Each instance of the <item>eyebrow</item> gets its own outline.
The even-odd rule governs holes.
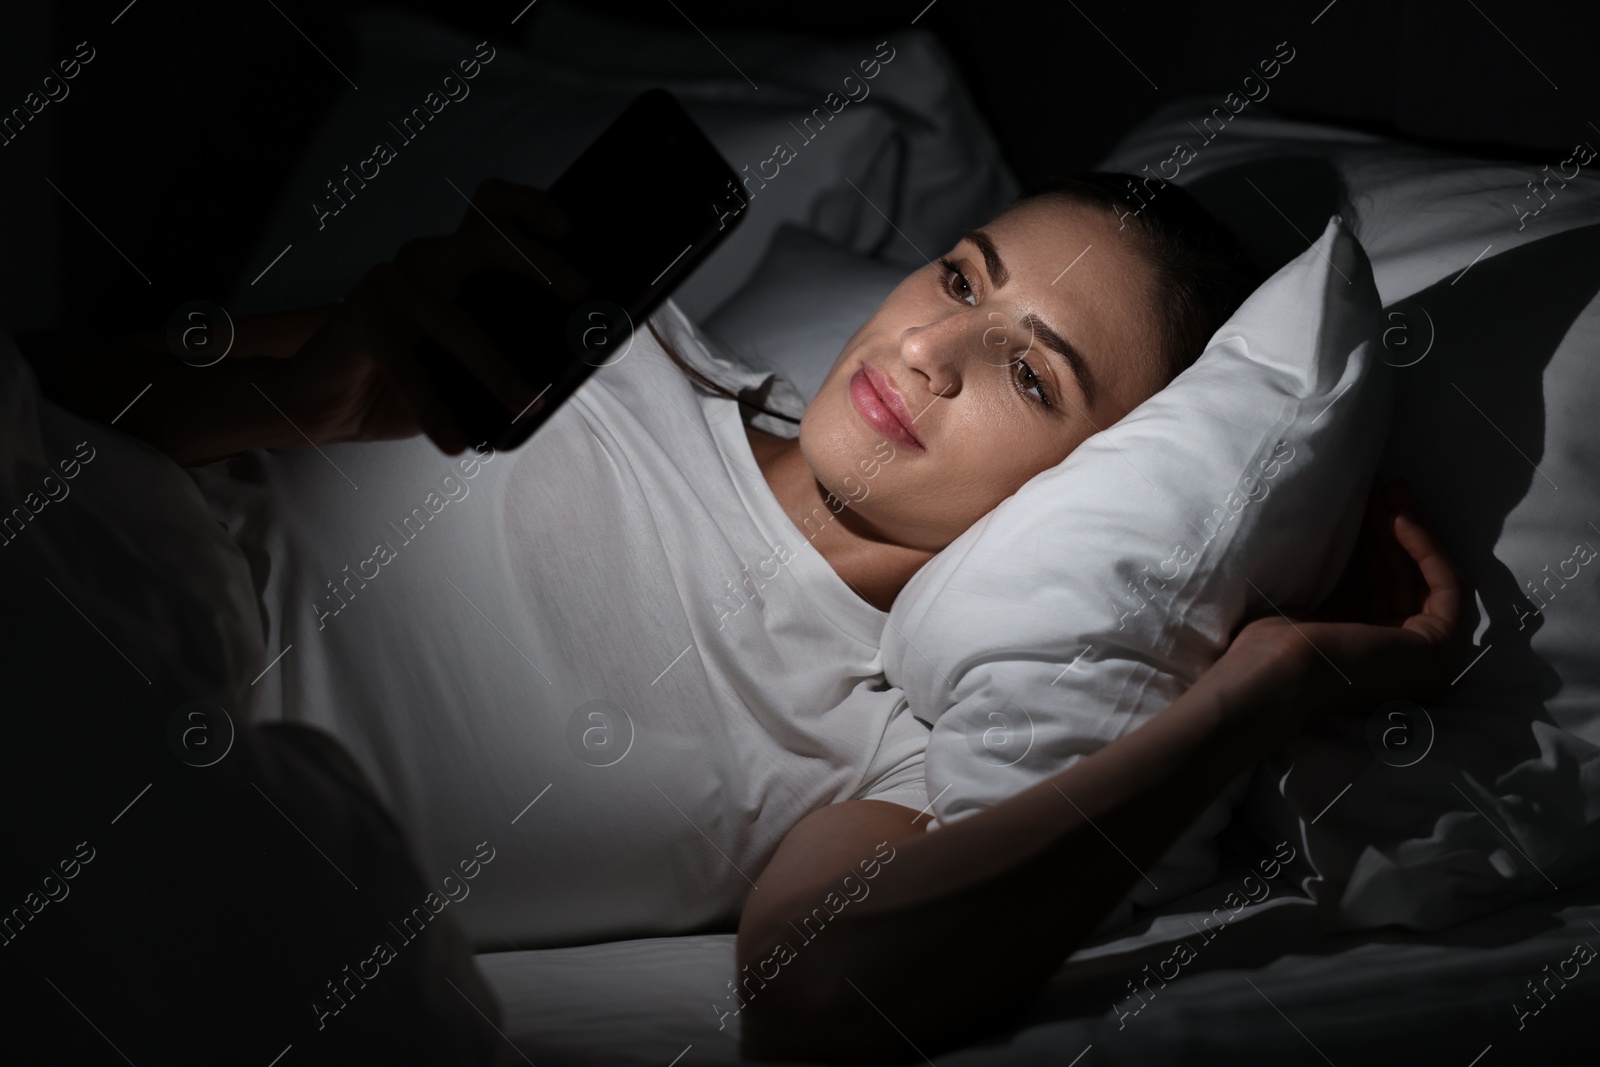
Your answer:
[[[986,232],[979,228],[964,234],[964,238],[978,247],[984,259],[986,270],[996,288],[1003,287],[1009,280],[1010,274],[1002,260],[992,239]]]
[[[1084,396],[1086,405],[1092,409],[1096,395],[1096,384],[1087,362],[1077,348],[1031,311],[1023,317],[1023,323],[1031,332],[1032,336],[1059,357],[1075,380]],[[963,238],[974,244],[982,254],[987,272],[995,289],[1002,287],[1010,280],[1010,272],[1004,263],[992,238],[980,228],[966,233]]]
[[[1086,407],[1094,408],[1096,392],[1094,379],[1081,353],[1069,342],[1033,313],[1028,313],[1023,318],[1023,323],[1044,346],[1056,354],[1066,365],[1084,395]]]

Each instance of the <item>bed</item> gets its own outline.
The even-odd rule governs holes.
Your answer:
[[[1221,899],[1261,862],[1261,840],[1305,841],[1321,813],[1302,802],[1247,834],[1236,822],[1223,833],[1223,864],[1212,886],[1147,913],[1080,950],[987,1041],[934,1059],[949,1064],[1223,1063],[1246,1056],[1276,1063],[1411,1062],[1420,1056],[1465,1065],[1575,1056],[1592,1027],[1585,1017],[1600,981],[1574,969],[1600,939],[1600,886],[1591,863],[1557,879],[1560,889],[1508,894],[1456,908],[1456,921],[1427,934],[1390,924],[1353,932],[1329,931],[1311,894],[1283,882],[1232,917]],[[1549,437],[1538,466],[1558,481],[1596,451],[1574,405],[1592,394],[1600,282],[1585,261],[1600,214],[1596,183],[1574,183],[1542,231],[1528,232],[1514,212],[1496,212],[1492,194],[1520,185],[1523,167],[1451,158],[1355,132],[1285,120],[1260,110],[1240,117],[1184,174],[1182,183],[1238,229],[1259,262],[1269,270],[1304,248],[1331,212],[1357,217],[1386,310],[1385,359],[1397,368],[1422,360],[1452,325],[1525,268],[1548,283],[1526,285],[1532,321],[1550,324],[1514,338],[1477,319],[1480,344],[1458,354],[1458,374],[1492,365],[1494,345],[1513,344],[1546,373]],[[734,935],[722,933],[479,955],[479,965],[504,1004],[506,1034],[534,1063],[737,1063],[737,1018],[718,1023],[733,965]],[[848,314],[867,311],[913,261],[891,245],[869,254],[801,224],[778,229],[751,278],[705,318],[708,329],[751,365],[771,367],[812,388],[852,328]],[[1567,684],[1551,702],[1556,718],[1593,750],[1597,708],[1592,637],[1573,628],[1596,618],[1592,588],[1546,636],[1545,654],[1562,663]],[[1217,102],[1197,99],[1172,105],[1129,134],[1102,166],[1136,173],[1159,164]],[[1503,570],[1537,572],[1525,558],[1544,504],[1537,498],[1465,550],[1495,554]],[[1499,484],[1519,462],[1488,453],[1476,432],[1472,452],[1478,486]],[[1484,629],[1516,621],[1498,602],[1505,585],[1484,587]],[[837,325],[819,321],[813,310],[827,299],[851,308]],[[1418,450],[1419,427],[1393,451]],[[1555,237],[1539,260],[1532,245]],[[1509,254],[1497,268],[1489,250]]]
[[[1230,854],[1216,885],[1143,916],[1133,925],[1079,950],[989,1041],[933,1058],[950,1065],[1201,1064],[1253,1061],[1288,1064],[1445,1062],[1522,1063],[1555,1053],[1568,1063],[1591,1036],[1594,978],[1582,973],[1570,990],[1558,990],[1538,1016],[1518,1019],[1537,1005],[1525,983],[1540,980],[1584,942],[1600,946],[1600,900],[1593,883],[1524,903],[1430,936],[1398,932],[1337,936],[1319,932],[1308,897],[1278,890],[1220,924],[1226,890],[1248,875],[1254,859]],[[504,1005],[504,1031],[534,1064],[591,1064],[739,1063],[735,1021],[720,1029],[716,1012],[734,968],[734,934],[629,941],[531,952],[480,954],[478,964]],[[1189,944],[1192,958],[1180,964],[1179,944]],[[920,1061],[909,1046],[903,1063]]]
[[[1424,1055],[1468,1067],[1580,1054],[1600,979],[1586,964],[1600,940],[1600,871],[1576,864],[1551,891],[1498,897],[1428,934],[1387,925],[1350,933],[1328,931],[1315,893],[1264,872],[1263,839],[1320,848],[1304,798],[1289,797],[1276,816],[1222,831],[1220,872],[1212,885],[1147,912],[1079,950],[987,1040],[936,1058],[945,1064],[1225,1063],[1248,1056],[1274,1063],[1405,1063]],[[562,8],[549,34],[500,51],[453,120],[408,154],[412,169],[384,174],[340,217],[307,209],[376,115],[410,106],[416,79],[474,52],[471,39],[411,17],[374,13],[359,18],[361,100],[348,93],[314,137],[228,306],[240,314],[333,299],[401,242],[381,205],[424,202],[416,232],[453,227],[463,205],[442,179],[467,189],[489,173],[544,184],[636,89],[659,82],[675,89],[736,166],[762,155],[788,112],[825,92],[861,50],[757,34],[741,43],[753,74],[775,90],[757,107],[726,69],[674,61],[656,42]],[[1182,179],[1237,228],[1267,266],[1301,251],[1330,211],[1362,218],[1397,364],[1433,347],[1438,309],[1488,300],[1480,285],[1522,280],[1521,298],[1535,302],[1528,372],[1516,380],[1550,397],[1548,474],[1583,491],[1600,446],[1581,418],[1595,385],[1592,354],[1600,340],[1595,247],[1600,218],[1598,183],[1576,180],[1531,233],[1514,214],[1472,216],[1420,210],[1439,160],[1363,134],[1285,121],[1259,109],[1237,118]],[[679,295],[679,305],[744,363],[780,372],[807,395],[854,325],[907,270],[1015,195],[1018,187],[938,43],[915,29],[893,34],[896,62],[832,140],[807,147],[751,223]],[[732,930],[531,950],[478,950],[475,964],[500,1004],[501,1060],[545,1065],[718,1064],[738,1062],[738,1021],[719,1012],[735,969]],[[1546,628],[1568,670],[1548,702],[1562,728],[1594,747],[1600,706],[1593,637],[1573,633],[1596,609],[1594,582],[1568,597],[1571,614]],[[1191,116],[1209,113],[1216,101],[1194,99],[1163,110],[1130,134],[1104,165],[1134,171],[1167,158]],[[1527,512],[1475,545],[1510,575],[1536,572]],[[1457,164],[1454,190],[1502,191],[1516,167]],[[285,246],[306,247],[310,229],[320,236],[304,269],[255,273]],[[1263,876],[1270,892],[1239,909],[1224,900],[1249,875]],[[606,64],[582,60],[585,35],[610,47]],[[1025,916],[1003,917],[1003,936],[1025,936]],[[1504,457],[1480,458],[1483,471],[1507,470]],[[1549,237],[1548,255],[1514,256]],[[1506,607],[1497,603],[1485,618],[1503,624]]]

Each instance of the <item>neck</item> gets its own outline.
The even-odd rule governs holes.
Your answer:
[[[847,584],[865,601],[881,611],[888,611],[899,592],[922,565],[935,554],[927,550],[908,547],[886,539],[854,511],[847,500],[842,502],[818,482],[800,450],[798,438],[782,438],[745,425],[754,456],[770,488],[790,519]]]

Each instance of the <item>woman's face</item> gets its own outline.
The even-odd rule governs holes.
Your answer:
[[[960,240],[946,256],[907,276],[848,342],[801,418],[799,448],[819,482],[889,541],[937,552],[1037,473],[1056,465],[1087,437],[1113,424],[1163,386],[1152,273],[1112,214],[1052,197],[1025,201]]]

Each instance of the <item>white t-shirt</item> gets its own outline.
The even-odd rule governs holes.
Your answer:
[[[488,846],[495,858],[456,880],[452,909],[481,948],[547,945],[683,932],[735,922],[745,897],[784,835],[806,813],[832,802],[869,797],[925,808],[922,757],[929,731],[882,676],[879,646],[886,616],[851,590],[783,511],[754,459],[737,404],[694,385],[642,327],[626,355],[595,373],[528,443],[509,453],[445,457],[426,438],[253,454],[194,472],[215,514],[247,551],[260,595],[268,658],[283,654],[256,683],[258,721],[285,718],[324,726],[344,743],[414,839],[426,875],[443,877]],[[691,325],[669,304],[656,321],[695,364],[761,382],[703,351]]]

